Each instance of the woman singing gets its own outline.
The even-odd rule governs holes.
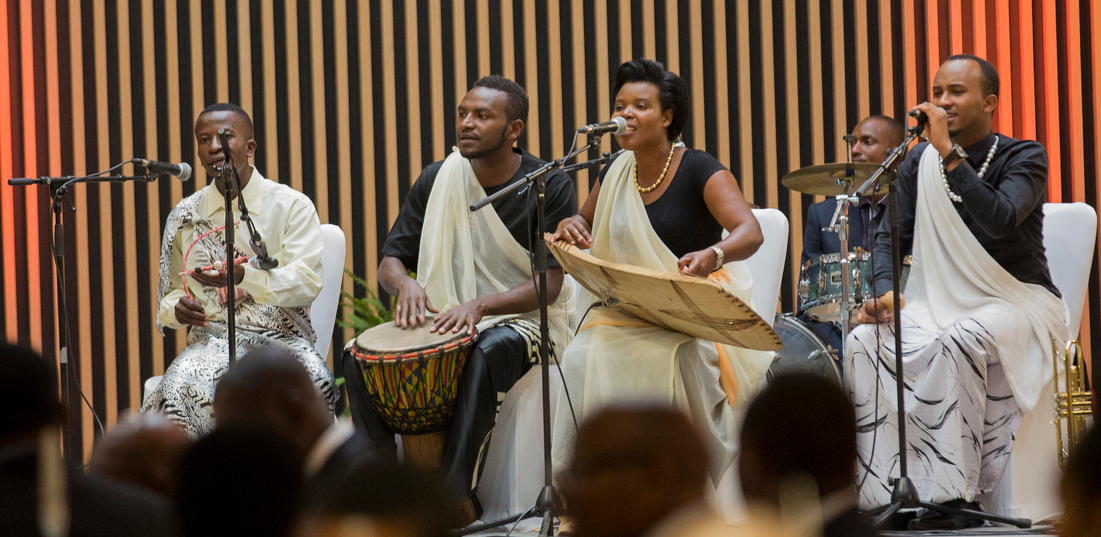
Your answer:
[[[711,279],[751,305],[752,278],[742,261],[754,253],[763,241],[761,230],[733,175],[710,154],[675,144],[690,114],[689,92],[685,81],[656,61],[640,59],[622,64],[617,71],[614,89],[614,116],[626,119],[628,129],[616,138],[625,151],[605,169],[579,214],[561,221],[554,237],[591,250],[592,255],[610,261]],[[589,313],[560,362],[579,422],[606,402],[643,399],[664,401],[681,407],[708,436],[712,453],[721,454],[711,465],[711,476],[716,484],[734,459],[736,434],[732,410],[748,401],[771,362],[773,354],[721,345],[662,328],[599,306]],[[576,431],[565,398],[560,396],[555,429],[553,456],[558,467],[565,463]]]

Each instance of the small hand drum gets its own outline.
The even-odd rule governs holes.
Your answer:
[[[459,383],[466,360],[478,336],[464,332],[437,334],[428,331],[429,323],[416,328],[403,329],[390,322],[369,329],[360,334],[349,351],[353,353],[371,401],[383,422],[395,433],[405,435],[420,435],[443,431],[449,426],[453,414]]]

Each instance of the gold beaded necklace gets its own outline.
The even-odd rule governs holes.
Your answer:
[[[662,183],[670,165],[675,151],[676,145],[672,144],[667,160],[659,177],[655,183],[647,187],[643,187],[638,183],[637,164],[637,159],[633,166],[633,179],[637,190],[641,193],[647,193],[654,190]]]

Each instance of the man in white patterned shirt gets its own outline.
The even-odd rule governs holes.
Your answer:
[[[235,339],[238,358],[256,346],[277,342],[288,346],[308,369],[316,386],[333,407],[336,397],[332,375],[314,347],[316,336],[310,323],[309,308],[321,287],[321,247],[320,224],[313,202],[302,193],[263,177],[249,162],[257,147],[252,121],[244,110],[234,104],[219,103],[202,110],[194,124],[200,162],[215,181],[183,200],[169,214],[162,243],[157,322],[159,329],[188,327],[188,346],[169,366],[161,383],[143,404],[142,410],[160,410],[182,425],[193,438],[213,430],[212,404],[215,383],[228,366],[226,276],[231,265],[235,279]],[[278,261],[278,267],[265,271],[246,263],[226,263],[224,189],[234,169],[239,177],[240,189],[251,219],[267,246],[269,255]],[[236,225],[234,259],[245,257],[251,252],[246,227]],[[233,168],[222,169],[226,159],[217,133],[224,128]],[[239,207],[234,207],[235,222],[240,222]]]

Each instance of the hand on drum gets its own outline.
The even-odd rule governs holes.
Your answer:
[[[889,291],[876,299],[865,301],[856,311],[856,322],[864,324],[872,324],[893,322],[894,304],[894,296],[893,291]],[[905,306],[905,299],[903,295],[899,295],[899,305],[900,309]]]
[[[479,298],[449,309],[436,318],[429,332],[442,334],[450,330],[453,333],[457,333],[465,327],[468,334],[472,335],[476,333],[476,325],[482,318],[484,314],[484,304]]]
[[[589,224],[582,215],[574,215],[560,221],[556,231],[549,241],[553,242],[563,240],[584,249],[590,248],[592,240],[590,232],[591,228]]]
[[[678,268],[680,273],[686,275],[702,277],[707,278],[715,267],[717,259],[716,253],[709,248],[708,249],[692,252],[686,254],[678,260]]]
[[[394,310],[394,317],[395,325],[401,328],[409,328],[422,325],[425,321],[426,312],[438,313],[437,309],[432,306],[423,288],[413,278],[408,278],[399,288],[399,295]]]

